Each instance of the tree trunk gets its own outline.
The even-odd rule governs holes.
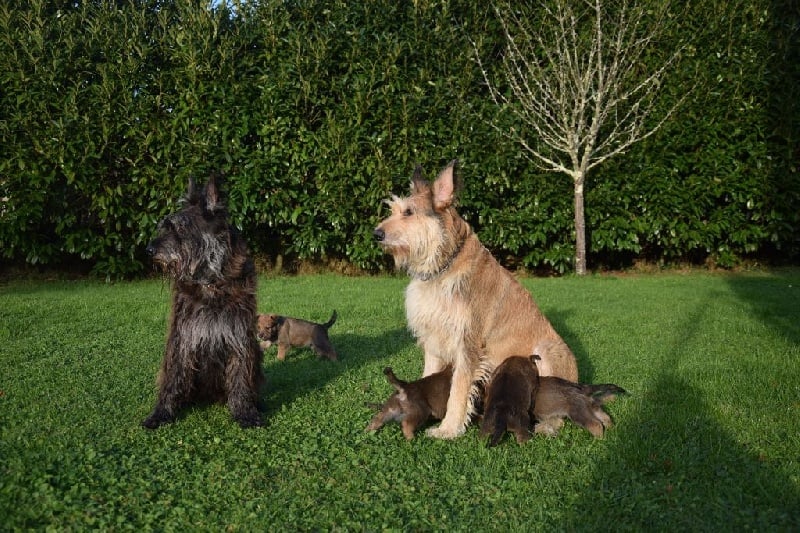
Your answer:
[[[577,275],[581,276],[586,274],[586,235],[584,205],[584,176],[579,177],[574,180],[574,211],[575,241],[576,245],[575,252],[575,271]]]

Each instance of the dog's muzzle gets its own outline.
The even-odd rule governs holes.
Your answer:
[[[385,234],[384,230],[378,228],[373,231],[373,235],[375,239],[379,242],[383,242],[385,238]]]

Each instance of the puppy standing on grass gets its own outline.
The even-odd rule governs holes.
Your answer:
[[[278,346],[277,360],[283,360],[291,347],[309,347],[320,357],[324,357],[332,361],[338,361],[338,356],[328,336],[328,329],[336,322],[337,314],[335,310],[328,322],[321,324],[299,319],[272,314],[259,314],[257,320],[257,335],[261,346],[264,350],[276,342]]]
[[[375,228],[374,235],[384,250],[392,255],[398,268],[405,269],[412,279],[406,290],[405,304],[408,326],[424,350],[424,376],[429,376],[452,364],[454,370],[446,414],[440,426],[428,430],[428,435],[439,438],[455,438],[463,434],[474,409],[477,382],[485,381],[495,368],[511,355],[534,352],[540,356],[539,373],[544,376],[553,375],[576,381],[578,377],[576,359],[569,348],[538,308],[532,297],[510,273],[499,265],[455,209],[457,181],[454,161],[444,169],[432,185],[422,179],[422,169],[418,166],[412,179],[411,196],[403,198],[394,196],[389,203],[392,214]]]
[[[416,429],[431,418],[440,420],[445,416],[453,372],[451,367],[416,381],[408,382],[397,379],[391,368],[387,367],[383,370],[389,382],[394,386],[396,390],[383,405],[378,405],[379,412],[373,418],[365,431],[376,431],[389,421],[400,421],[403,433],[407,440],[413,439]]]
[[[515,432],[517,443],[521,444],[530,439],[531,416],[539,387],[539,374],[534,360],[539,356],[524,357],[520,356],[513,356],[504,360],[495,370],[487,387],[484,413],[481,425],[481,437],[492,435],[486,446],[491,447],[497,445],[507,430]]]
[[[174,421],[180,408],[197,401],[213,401],[226,402],[231,414],[241,427],[261,426],[263,422],[256,406],[264,379],[262,368],[262,352],[256,339],[256,272],[244,241],[227,222],[227,209],[213,175],[201,192],[197,190],[194,180],[190,180],[182,210],[168,216],[160,223],[158,235],[146,248],[154,263],[172,278],[172,308],[165,352],[158,379],[158,399],[152,412],[141,424],[151,430]]]

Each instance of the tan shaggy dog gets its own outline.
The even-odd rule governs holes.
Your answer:
[[[412,277],[405,294],[406,314],[409,328],[424,351],[424,377],[435,373],[452,364],[454,371],[446,414],[440,425],[427,431],[428,435],[439,438],[455,438],[463,434],[473,412],[477,389],[506,358],[522,353],[539,355],[538,368],[540,375],[561,377],[573,381],[578,379],[577,365],[573,353],[538,308],[532,297],[516,279],[496,261],[455,209],[457,181],[455,160],[443,170],[432,185],[423,179],[418,166],[412,179],[411,195],[402,199],[394,195],[389,202],[392,214],[375,228],[374,235],[384,250],[392,255],[398,268],[405,270]]]

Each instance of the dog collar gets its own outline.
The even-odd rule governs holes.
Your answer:
[[[451,266],[456,258],[460,253],[464,245],[464,241],[462,241],[445,263],[438,271],[430,273],[422,274],[415,274],[414,278],[421,281],[429,281],[444,274]]]

